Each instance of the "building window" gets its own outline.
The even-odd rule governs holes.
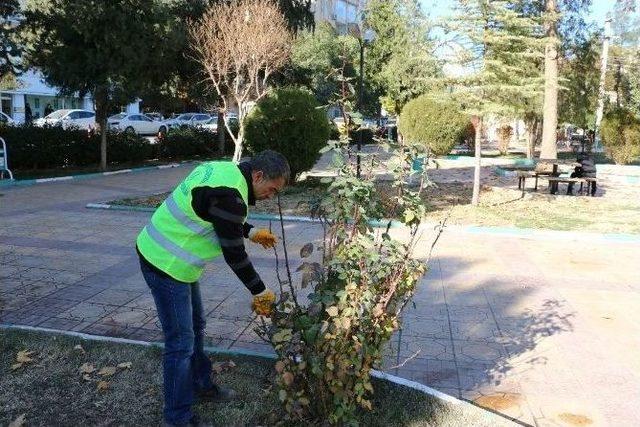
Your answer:
[[[36,108],[40,108],[40,102],[39,98],[34,98],[34,107]]]

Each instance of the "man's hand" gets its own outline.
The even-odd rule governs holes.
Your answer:
[[[275,293],[271,290],[267,288],[259,294],[253,296],[251,307],[254,312],[259,315],[270,317],[272,313],[276,298]]]
[[[265,249],[274,247],[277,242],[276,236],[272,234],[269,230],[265,229],[256,229],[254,228],[249,231],[249,238],[252,242],[261,244]]]

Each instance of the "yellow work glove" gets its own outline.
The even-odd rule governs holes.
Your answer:
[[[251,307],[254,312],[259,315],[270,317],[272,313],[276,298],[275,293],[271,290],[267,288],[259,294],[253,296]]]
[[[265,248],[270,248],[274,247],[277,242],[276,236],[272,234],[269,230],[265,229],[260,229],[252,228],[249,232],[249,238],[252,242],[260,244]]]

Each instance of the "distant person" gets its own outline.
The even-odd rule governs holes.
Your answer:
[[[595,163],[592,156],[585,154],[579,154],[577,160],[580,164],[580,166],[576,166],[573,173],[569,176],[572,178],[596,178],[596,168]],[[573,192],[574,182],[568,183],[567,194],[572,196]],[[591,182],[591,191],[590,195],[594,196],[596,192],[596,182]]]
[[[45,108],[44,111],[44,115],[45,117],[52,113],[54,111],[52,105],[48,103]]]
[[[32,123],[33,117],[32,111],[29,103],[26,103],[25,108],[25,123],[30,124]]]

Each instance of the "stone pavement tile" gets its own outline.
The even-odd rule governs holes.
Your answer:
[[[494,363],[506,357],[506,352],[503,345],[498,343],[491,342],[464,340],[454,340],[453,342],[455,347],[456,359],[461,362],[469,362]]]
[[[49,317],[45,315],[41,315],[31,314],[21,313],[23,314],[17,314],[18,316],[12,323],[28,326],[37,326],[42,322],[49,318]]]
[[[18,311],[25,314],[33,314],[47,316],[55,316],[69,309],[77,304],[77,301],[68,300],[55,297],[53,293],[31,302],[25,304]]]
[[[451,361],[446,361],[434,359],[424,359],[416,358],[408,361],[401,367],[397,369],[386,369],[389,373],[413,380],[437,389],[441,387],[452,388],[459,388],[458,374],[455,362]]]
[[[162,342],[163,338],[162,332],[154,329],[139,328],[129,334],[129,339],[136,340],[151,342]]]
[[[10,261],[5,258],[0,260],[0,264],[3,268],[0,268],[0,279],[6,279],[14,277],[22,277],[21,273],[27,270],[29,268],[13,265],[9,265]],[[1,287],[4,288],[4,280]]]
[[[453,339],[458,340],[496,341],[500,341],[501,335],[496,323],[491,319],[485,319],[487,320],[477,322],[469,321],[451,321],[451,331]]]
[[[89,326],[89,322],[84,322],[77,320],[62,319],[55,317],[51,317],[38,324],[39,327],[61,330],[68,331],[75,331]]]
[[[140,328],[134,327],[129,327],[117,325],[108,324],[104,324],[99,322],[95,322],[81,330],[81,332],[93,335],[104,336],[116,337],[123,338],[128,338]]]
[[[57,317],[66,319],[83,321],[88,322],[94,322],[98,321],[114,311],[117,307],[102,304],[86,302],[80,302],[75,306],[57,315]]]
[[[400,345],[400,361],[410,357],[419,357],[425,359],[433,359],[450,361],[454,361],[455,357],[451,340],[447,339],[422,338],[416,337],[407,337],[403,336]]]
[[[248,298],[246,301],[230,300],[226,300],[220,304],[207,315],[210,316],[225,319],[225,321],[234,321],[243,322],[247,324],[253,319],[254,315],[250,308],[250,301]]]
[[[139,328],[148,323],[151,319],[155,317],[155,310],[145,310],[126,307],[121,307],[102,318],[99,322],[105,325],[116,326],[122,326],[128,328]]]
[[[439,318],[403,316],[402,323],[402,335],[409,337],[437,338],[442,339],[446,339],[451,338],[451,333],[447,319]]]
[[[11,312],[25,308],[29,304],[30,300],[27,296],[18,296],[11,294],[2,294],[0,297],[0,311]]]
[[[28,298],[33,301],[57,291],[66,287],[68,285],[53,283],[55,282],[41,281],[36,281],[23,286],[19,288],[14,289],[12,293],[17,297],[24,297]]]
[[[119,306],[125,304],[142,295],[142,292],[128,291],[117,289],[107,289],[99,293],[98,293],[87,299],[84,301],[90,302],[113,305]]]
[[[18,276],[10,277],[0,279],[1,283],[0,284],[0,294],[8,294],[10,297],[14,292],[14,291],[28,285],[30,283],[35,281],[32,279],[28,279],[22,278]]]
[[[206,320],[205,334],[210,337],[230,340],[232,341],[237,339],[250,323],[246,321],[233,321],[231,322],[227,319],[216,317],[208,317]]]
[[[50,295],[49,296],[61,299],[71,300],[78,301],[83,301],[88,299],[100,292],[100,290],[92,287],[82,286],[77,284],[75,285],[69,286],[55,292]]]
[[[487,321],[493,317],[487,303],[479,306],[467,305],[449,305],[448,308],[451,321],[472,322],[482,322]]]
[[[153,310],[155,313],[156,308],[154,300],[152,295],[150,291],[149,292],[140,294],[138,297],[124,304],[124,306],[141,309],[146,309]]]

